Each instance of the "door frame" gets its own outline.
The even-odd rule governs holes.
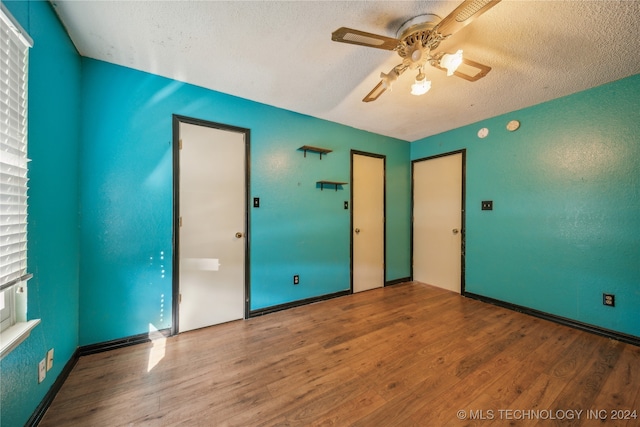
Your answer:
[[[250,300],[250,211],[248,203],[250,192],[250,129],[200,119],[173,114],[172,125],[173,139],[172,143],[173,179],[173,219],[172,242],[172,315],[171,336],[179,333],[179,314],[180,272],[179,268],[180,260],[180,240],[179,236],[180,222],[180,124],[182,123],[206,127],[244,134],[245,152],[245,195],[244,199],[245,213],[245,229],[244,248],[245,252],[244,285],[244,319],[248,318]]]
[[[460,265],[461,269],[460,288],[460,294],[464,296],[466,294],[465,287],[465,258],[466,222],[466,149],[462,149],[417,159],[411,161],[411,222],[410,243],[411,247],[410,252],[410,272],[412,282],[413,278],[414,255],[413,251],[414,247],[414,196],[415,190],[414,171],[414,167],[416,163],[454,155],[461,154],[461,174],[461,200],[461,254]]]
[[[359,155],[377,158],[381,158],[383,161],[383,216],[384,220],[383,233],[383,287],[387,286],[386,279],[386,212],[387,208],[386,197],[386,155],[378,154],[351,149],[350,152],[350,180],[351,184],[350,195],[350,202],[351,206],[350,213],[350,291],[353,295],[353,272],[354,250],[353,232],[354,224],[353,212],[354,180],[354,155]]]

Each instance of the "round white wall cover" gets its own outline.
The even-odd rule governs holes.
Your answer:
[[[517,130],[520,126],[520,122],[517,120],[510,120],[506,126],[507,130],[512,131],[513,131]]]
[[[482,128],[477,132],[477,136],[480,138],[486,138],[484,137],[488,136],[489,132],[488,128],[484,127],[486,128]]]

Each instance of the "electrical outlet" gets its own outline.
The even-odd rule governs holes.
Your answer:
[[[493,201],[482,201],[481,204],[481,209],[484,210],[493,210]]]
[[[54,353],[54,349],[52,348],[47,352],[47,356],[46,361],[47,359],[46,366],[46,370],[48,371],[52,369],[53,365]]]
[[[39,363],[38,368],[38,383],[42,383],[46,377],[46,359],[42,359]]]
[[[299,275],[294,275],[293,278],[293,283],[294,285],[298,285],[299,283]]]
[[[609,294],[603,293],[603,305],[613,307],[615,307],[615,295],[613,294]]]

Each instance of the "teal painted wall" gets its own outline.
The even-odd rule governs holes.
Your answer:
[[[480,122],[411,143],[411,159],[417,159],[462,148],[467,148],[466,181],[466,291],[635,336],[640,336],[640,182],[640,74],[603,86]],[[602,305],[602,292],[616,294],[616,308],[609,308]],[[504,126],[511,119],[521,120],[521,128],[509,133]],[[481,200],[494,200],[494,211],[480,211]],[[480,139],[475,134],[483,126],[490,130],[488,138]]]
[[[32,160],[29,166],[29,181],[28,270],[35,275],[28,283],[28,318],[41,318],[41,323],[32,332],[29,338],[0,362],[0,425],[5,426],[21,426],[28,420],[78,346],[79,259],[78,242],[78,162],[80,118],[80,95],[81,61],[48,2],[10,2],[5,3],[10,11],[35,41],[30,53],[29,80],[29,156]],[[37,366],[49,348],[54,348],[54,366],[42,384],[38,384]]]
[[[351,198],[348,184],[338,191],[316,189],[316,181],[321,179],[350,181],[350,150],[354,149],[386,155],[388,193],[387,280],[409,277],[409,146],[407,142],[381,136],[96,60],[83,58],[83,115],[81,167],[81,241],[80,344],[85,345],[148,332],[150,325],[159,329],[171,326],[172,188],[172,113],[251,129],[251,160],[250,197],[260,197],[261,208],[250,209],[251,250],[250,255],[251,309],[257,309],[350,289],[350,211],[343,210],[343,202]],[[306,159],[298,148],[303,145],[321,146],[335,150],[320,161],[317,154],[308,153]],[[300,285],[292,285],[293,274],[300,274]]]

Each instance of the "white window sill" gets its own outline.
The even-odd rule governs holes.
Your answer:
[[[29,336],[31,330],[40,323],[40,319],[36,319],[25,322],[19,322],[0,333],[0,359],[4,358],[8,354]]]

